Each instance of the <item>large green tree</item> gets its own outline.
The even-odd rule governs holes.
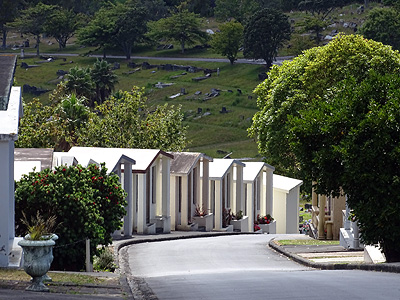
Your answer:
[[[8,30],[8,26],[6,24],[11,22],[15,19],[18,14],[18,8],[20,1],[20,0],[14,1],[16,0],[1,0],[0,3],[0,31],[2,34],[2,48],[5,49],[6,47],[6,43]]]
[[[39,47],[41,34],[45,33],[45,27],[48,21],[49,17],[55,10],[57,6],[47,5],[40,2],[37,5],[26,9],[21,12],[21,16],[15,20],[12,25],[17,28],[23,33],[28,33],[34,35],[36,40],[36,44],[37,56],[39,56],[40,52]]]
[[[365,21],[362,25],[360,29],[360,34],[369,39],[372,39],[394,47],[395,49],[400,50],[400,15],[398,11],[391,8],[375,8],[369,12],[367,17]]]
[[[400,261],[400,231],[396,229],[400,223],[399,163],[400,143],[399,137],[400,115],[397,108],[400,104],[399,89],[400,54],[377,42],[364,39],[361,35],[338,36],[326,46],[313,48],[289,62],[285,62],[281,67],[274,66],[269,73],[269,78],[257,87],[259,111],[254,117],[252,126],[249,130],[252,136],[257,138],[260,153],[268,158],[280,170],[295,176],[300,176],[306,180],[318,182],[315,186],[319,193],[338,195],[342,189],[348,196],[348,202],[356,214],[362,233],[361,239],[368,244],[380,243],[388,261]]]
[[[124,53],[128,59],[130,59],[132,48],[136,42],[142,41],[147,30],[146,23],[148,19],[148,13],[144,6],[135,1],[129,1],[123,4],[119,3],[114,5],[110,5],[101,9],[95,14],[93,19],[88,24],[88,25],[80,30],[78,36],[80,43],[90,46],[97,46],[98,48],[103,50],[103,57],[105,58],[106,50],[110,48],[119,47]]]
[[[178,151],[183,150],[186,145],[186,128],[182,125],[183,115],[179,107],[165,105],[156,107],[153,111],[147,106],[147,100],[143,95],[143,91],[135,87],[131,92],[119,92],[117,97],[112,97],[102,104],[95,108],[101,114],[92,113],[86,126],[81,130],[78,139],[78,144],[83,146],[104,147],[139,148],[155,148],[167,151]]]
[[[195,14],[184,9],[169,17],[161,19],[155,22],[149,22],[150,33],[149,35],[152,39],[157,40],[161,39],[178,42],[181,48],[181,52],[184,53],[185,49],[185,45],[191,45],[197,42],[201,42],[202,43],[206,41],[207,35],[201,28],[202,26],[202,19]]]
[[[248,58],[257,59],[263,59],[266,63],[268,70],[272,65],[273,61],[277,55],[278,49],[283,46],[283,42],[290,39],[291,30],[288,17],[281,12],[273,9],[263,9],[252,16],[246,25],[244,31],[244,56]]]
[[[215,52],[227,57],[232,65],[236,60],[239,49],[243,43],[243,33],[244,27],[239,23],[234,21],[230,21],[230,22],[220,25],[219,28],[220,31],[216,33],[212,36],[211,45]]]
[[[81,23],[78,16],[72,10],[68,10],[58,7],[56,7],[51,13],[48,17],[47,21],[44,25],[44,31],[50,36],[55,38],[59,45],[60,50],[64,49],[68,40],[74,35],[76,30],[77,30]]]

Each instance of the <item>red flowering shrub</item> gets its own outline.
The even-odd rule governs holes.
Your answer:
[[[265,216],[260,217],[260,215],[257,215],[257,219],[256,224],[269,224],[275,219],[269,214],[268,214]]]
[[[126,194],[121,187],[117,176],[113,174],[109,175],[103,164],[100,168],[94,165],[84,168],[80,165],[68,167],[57,167],[54,171],[47,169],[40,172],[33,172],[28,175],[24,175],[22,179],[16,183],[15,202],[15,210],[16,234],[23,236],[27,233],[26,227],[21,221],[23,211],[29,219],[39,211],[44,218],[55,215],[59,224],[55,232],[59,237],[54,252],[53,269],[66,270],[82,270],[85,265],[85,239],[89,238],[91,242],[91,255],[99,255],[97,247],[99,244],[106,246],[112,242],[111,234],[122,225],[121,219],[125,214]]]

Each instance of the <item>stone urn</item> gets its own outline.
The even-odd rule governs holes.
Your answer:
[[[51,264],[53,260],[53,254],[52,249],[55,244],[55,240],[50,235],[48,239],[38,240],[30,240],[25,238],[18,243],[22,247],[23,251],[24,262],[23,267],[26,273],[32,277],[31,285],[26,288],[26,290],[33,291],[44,292],[48,292],[49,290],[43,283],[44,276],[50,268]]]

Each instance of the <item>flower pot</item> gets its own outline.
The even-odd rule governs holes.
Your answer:
[[[205,228],[205,231],[212,231],[213,227],[213,221],[214,221],[212,212],[211,213],[204,216],[197,216],[192,218],[193,220],[193,222],[197,223],[200,228],[201,226]]]
[[[50,268],[51,264],[53,260],[53,256],[52,249],[56,242],[52,239],[44,240],[35,240],[23,239],[18,244],[23,248],[24,262],[23,267],[26,273],[32,277],[32,284],[26,288],[26,290],[33,291],[44,292],[48,292],[49,290],[43,283],[43,276],[47,273]]]
[[[264,233],[271,234],[275,234],[276,232],[276,220],[273,221],[268,224],[259,224],[259,226],[263,232]]]
[[[243,216],[243,218],[239,220],[232,220],[231,223],[233,226],[234,231],[245,232],[249,232],[248,220],[248,216]]]

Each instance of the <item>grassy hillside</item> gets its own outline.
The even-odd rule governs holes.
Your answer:
[[[252,92],[259,82],[257,74],[264,70],[262,66],[254,65],[220,63],[179,61],[180,53],[178,48],[160,51],[144,46],[137,46],[132,55],[141,56],[176,57],[177,61],[165,61],[149,60],[150,64],[168,64],[188,65],[211,69],[220,68],[220,76],[213,73],[211,78],[197,82],[192,81],[194,77],[203,76],[203,72],[182,75],[183,71],[166,71],[154,69],[142,70],[129,74],[134,69],[128,68],[126,60],[107,59],[109,63],[120,62],[121,68],[115,71],[119,78],[117,89],[128,90],[135,86],[144,87],[149,101],[153,105],[167,103],[174,105],[182,105],[185,116],[185,123],[188,127],[189,150],[204,152],[213,157],[222,157],[231,152],[233,158],[250,157],[260,159],[255,142],[247,137],[246,129],[250,126],[252,117],[257,110],[256,100]],[[20,86],[27,84],[51,90],[57,85],[57,70],[68,70],[74,66],[91,66],[96,59],[82,55],[89,53],[96,53],[93,48],[82,48],[72,39],[65,50],[59,52],[57,44],[53,40],[44,38],[40,47],[42,53],[70,53],[81,54],[76,57],[69,57],[65,54],[65,61],[60,58],[48,63],[36,63],[41,59],[35,58],[27,58],[23,60],[29,65],[36,64],[40,67],[26,69],[18,67],[15,76],[17,82]],[[353,33],[355,29],[345,26],[345,23],[354,23],[360,26],[367,13],[357,14],[357,7],[361,4],[354,4],[343,8],[335,10],[330,19],[331,26],[326,28],[323,35],[330,34],[334,30],[347,33]],[[292,55],[298,46],[296,41],[300,37],[307,37],[311,34],[295,32],[285,48],[281,50],[280,55]],[[188,49],[185,57],[197,57],[220,58],[212,49]],[[292,26],[298,29],[305,14],[301,12],[290,12],[288,16]],[[219,89],[220,96],[208,99],[205,94],[210,93],[212,89]],[[157,89],[154,85],[158,82],[173,83],[173,85],[162,89]],[[18,34],[10,34],[8,41],[18,43],[22,40]],[[215,29],[219,25],[210,19],[205,28]],[[183,87],[187,94],[173,99],[168,98],[180,92]],[[48,92],[39,97],[45,104],[48,100]],[[32,100],[33,95],[24,93],[24,101]],[[36,51],[31,43],[31,48],[25,49],[26,53]],[[136,64],[141,64],[145,60],[133,60]],[[228,113],[221,113],[224,106]],[[370,8],[379,4],[371,3]],[[109,54],[122,54],[115,51]],[[201,95],[195,95],[199,90]]]

